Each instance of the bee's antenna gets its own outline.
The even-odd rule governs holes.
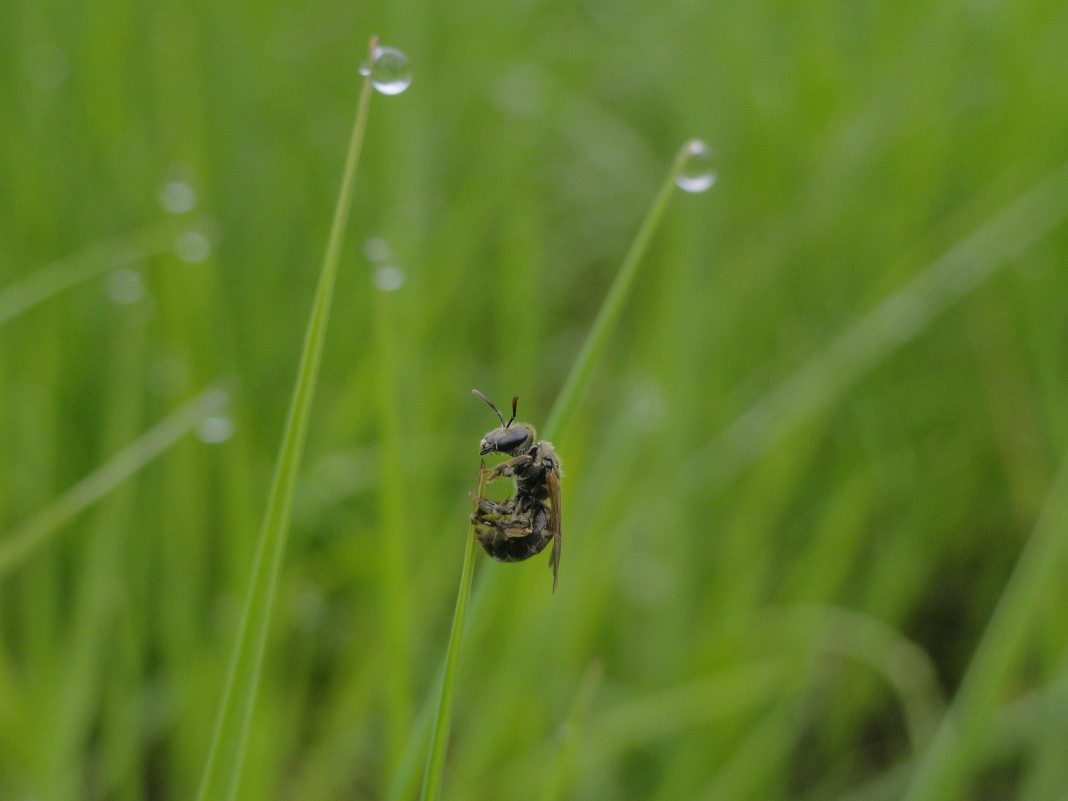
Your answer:
[[[514,396],[512,404],[512,417],[505,426],[506,428],[509,427],[516,417],[517,404],[518,400],[518,396]]]
[[[511,423],[505,423],[503,415],[497,407],[482,393],[476,389],[472,389],[472,393],[486,403],[496,413],[504,427],[506,427]],[[517,400],[517,396],[513,402],[513,421],[514,419],[514,411],[515,403]]]

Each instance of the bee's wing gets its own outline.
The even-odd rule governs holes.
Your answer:
[[[553,572],[553,592],[556,588],[561,554],[562,539],[561,510],[561,497],[559,475],[553,471],[549,471],[546,475],[551,507],[549,518],[549,528],[552,533],[553,541],[550,559],[550,566]]]

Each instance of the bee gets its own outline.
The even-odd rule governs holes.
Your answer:
[[[504,502],[495,502],[470,494],[477,504],[472,516],[478,541],[490,557],[503,562],[523,561],[541,552],[551,540],[553,544],[549,564],[553,573],[553,592],[556,588],[561,552],[561,462],[551,443],[537,440],[535,428],[528,423],[515,422],[518,396],[512,398],[512,418],[506,422],[502,413],[487,397],[477,390],[472,393],[490,406],[500,419],[502,425],[487,433],[480,441],[480,454],[502,453],[512,457],[488,472],[483,458],[482,469],[488,473],[487,482],[506,476],[514,480],[515,494]]]

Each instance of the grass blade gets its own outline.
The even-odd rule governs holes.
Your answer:
[[[374,311],[378,362],[375,385],[380,439],[379,458],[381,480],[379,495],[380,556],[378,560],[383,645],[390,667],[383,690],[386,707],[386,764],[389,773],[393,773],[401,761],[412,724],[411,661],[411,620],[407,579],[410,564],[406,546],[408,521],[406,515],[403,427],[401,416],[400,377],[399,336],[395,292],[378,289],[376,294]]]
[[[467,539],[458,595],[447,650],[438,708],[435,718],[421,797],[422,801],[437,801],[440,795],[446,753],[449,737],[455,679],[468,603],[473,579],[476,548],[475,525],[472,520]],[[481,471],[476,495],[482,498],[485,486],[485,473]],[[473,507],[473,513],[477,508],[477,502]]]
[[[609,336],[619,318],[639,265],[658,226],[688,159],[697,152],[704,152],[704,146],[696,140],[689,140],[681,147],[620,268],[550,413],[545,431],[558,432],[569,422],[577,407],[577,402],[590,378],[596,360],[603,351]],[[451,717],[453,686],[474,570],[475,547],[474,524],[469,533],[454,616],[446,655],[444,675],[429,751],[421,801],[435,801],[439,798]],[[477,495],[482,495],[485,480],[481,476]]]
[[[992,724],[1007,676],[1019,656],[1031,623],[1038,617],[1039,602],[1062,562],[1068,537],[1068,460],[1064,461],[1049,491],[1046,503],[1007,583],[965,674],[948,714],[944,718],[932,742],[922,755],[903,798],[909,800],[957,798],[969,764],[976,765],[975,756]]]
[[[689,140],[680,148],[662,185],[643,221],[598,312],[593,324],[556,400],[544,428],[547,437],[557,437],[573,416],[579,399],[588,382],[594,366],[601,354],[620,316],[641,262],[676,188],[676,181],[682,172],[688,158],[705,147],[697,140]]]
[[[541,801],[555,801],[563,797],[574,771],[575,754],[580,740],[580,728],[584,728],[588,711],[604,674],[604,663],[597,659],[588,668],[566,716],[557,733],[553,747],[553,756],[539,797]]]
[[[915,277],[850,326],[831,343],[764,396],[686,462],[679,474],[684,482],[700,486],[703,493],[719,487],[766,454],[801,424],[836,402],[855,381],[893,351],[918,335],[930,322],[1022,252],[1068,218],[1068,164],[1063,164],[956,244]]]
[[[0,581],[29,558],[72,518],[120,484],[169,447],[183,435],[226,405],[229,394],[218,388],[212,388],[205,391],[175,411],[109,460],[73,486],[4,539],[0,545]]]
[[[310,411],[324,344],[326,328],[345,228],[351,201],[353,182],[362,146],[372,87],[371,78],[366,76],[361,90],[337,203],[311,312],[274,476],[252,566],[246,599],[219,709],[212,741],[197,798],[201,801],[228,801],[235,796],[244,758],[248,729],[260,674],[269,621],[288,532],[293,495],[305,441]],[[377,43],[372,38],[371,50]]]
[[[0,289],[0,326],[27,310],[66,289],[120,266],[137,263],[151,256],[166,252],[172,248],[175,234],[182,229],[175,222],[167,222],[94,245],[78,253],[43,266],[21,280]]]

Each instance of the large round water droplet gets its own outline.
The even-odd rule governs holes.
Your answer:
[[[704,142],[694,139],[685,144],[681,163],[675,179],[677,186],[685,191],[693,193],[703,192],[708,189],[715,183],[716,179],[711,151]]]
[[[207,259],[211,252],[211,244],[206,235],[198,230],[192,230],[181,234],[177,237],[174,247],[178,258],[187,263],[199,263]]]
[[[384,291],[395,291],[399,289],[404,285],[406,278],[404,272],[398,267],[391,265],[382,265],[375,270],[374,277],[374,282],[377,288]]]
[[[385,240],[376,237],[366,241],[364,245],[364,254],[370,261],[377,262],[382,262],[388,260],[391,254],[389,246]]]
[[[197,435],[204,442],[210,444],[222,443],[230,438],[234,432],[235,426],[233,420],[224,414],[217,414],[205,418],[198,427]]]
[[[408,58],[405,54],[395,48],[375,46],[370,65],[366,61],[360,66],[360,74],[371,77],[374,88],[381,93],[388,95],[396,95],[407,89],[411,82],[411,76]]]
[[[108,296],[113,302],[123,305],[131,304],[141,299],[145,292],[145,287],[141,274],[131,269],[119,269],[111,273],[106,280],[105,289]]]
[[[182,214],[190,211],[196,206],[197,200],[196,193],[192,186],[182,180],[172,180],[162,186],[158,195],[159,202],[165,211],[175,214]]]

